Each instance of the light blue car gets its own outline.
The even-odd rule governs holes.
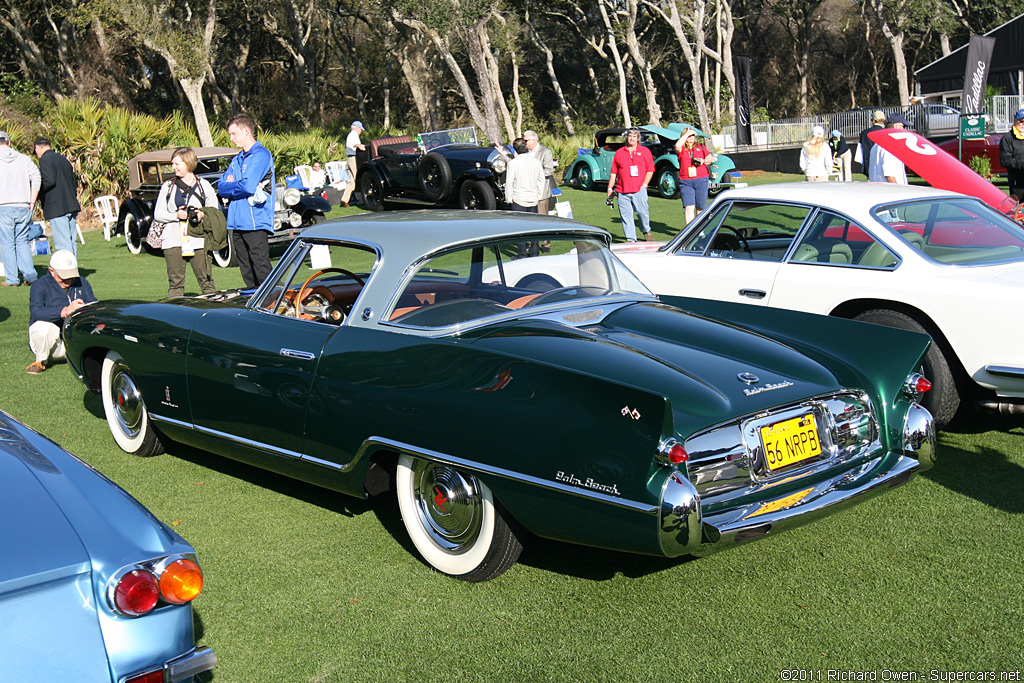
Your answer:
[[[7,681],[60,681],[118,683],[185,683],[216,665],[216,656],[210,648],[195,646],[191,601],[202,589],[202,578],[193,547],[117,485],[51,441],[0,411],[0,510],[4,521],[0,530],[0,616],[0,679]]]

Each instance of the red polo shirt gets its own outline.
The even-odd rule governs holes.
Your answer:
[[[628,145],[617,150],[613,158],[610,172],[616,175],[616,189],[619,193],[628,194],[637,192],[644,187],[644,180],[647,174],[654,172],[654,162],[653,157],[649,149],[641,145],[634,152],[630,152]],[[637,169],[635,176],[631,170],[634,165]]]

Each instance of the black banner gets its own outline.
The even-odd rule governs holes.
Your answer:
[[[983,113],[985,92],[988,75],[991,69],[991,58],[996,38],[971,35],[969,44],[960,109],[963,114],[976,114]]]
[[[737,91],[734,95],[736,110],[736,145],[750,145],[752,141],[752,134],[750,118],[751,109],[750,96],[751,73],[750,68],[750,57],[739,56],[734,58],[734,67]]]

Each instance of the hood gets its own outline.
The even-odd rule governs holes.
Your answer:
[[[667,397],[677,414],[676,430],[685,432],[841,388],[833,373],[819,362],[775,340],[657,303],[627,305],[589,326],[573,327],[553,320],[553,315],[525,319],[491,332],[474,345],[593,376]],[[578,308],[567,315],[585,315]]]
[[[0,162],[10,163],[16,160],[21,155],[9,145],[0,145]]]
[[[0,480],[2,484],[1,505],[6,510],[4,528],[2,533],[4,561],[0,563],[0,595],[44,583],[90,571],[90,558],[75,530],[39,478],[61,477],[61,471],[51,460],[33,448],[0,418]]]

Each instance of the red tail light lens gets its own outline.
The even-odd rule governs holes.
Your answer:
[[[121,613],[128,616],[139,616],[149,613],[156,607],[160,594],[156,577],[149,570],[136,568],[128,571],[120,576],[114,583],[112,587],[112,604]]]
[[[928,392],[932,387],[932,383],[927,379],[923,377],[919,376],[916,383],[916,388],[917,392],[922,394]]]
[[[199,567],[194,561],[184,558],[179,558],[166,566],[160,575],[159,583],[160,595],[168,602],[175,604],[182,604],[190,601],[199,595],[203,587],[203,576]]]
[[[678,464],[688,461],[688,454],[682,444],[676,443],[669,450],[668,455],[669,463]]]
[[[125,683],[164,683],[164,674],[162,669],[153,671],[128,678]]]
[[[915,400],[932,388],[932,383],[921,374],[915,373],[907,377],[904,387],[904,392],[908,394]]]

